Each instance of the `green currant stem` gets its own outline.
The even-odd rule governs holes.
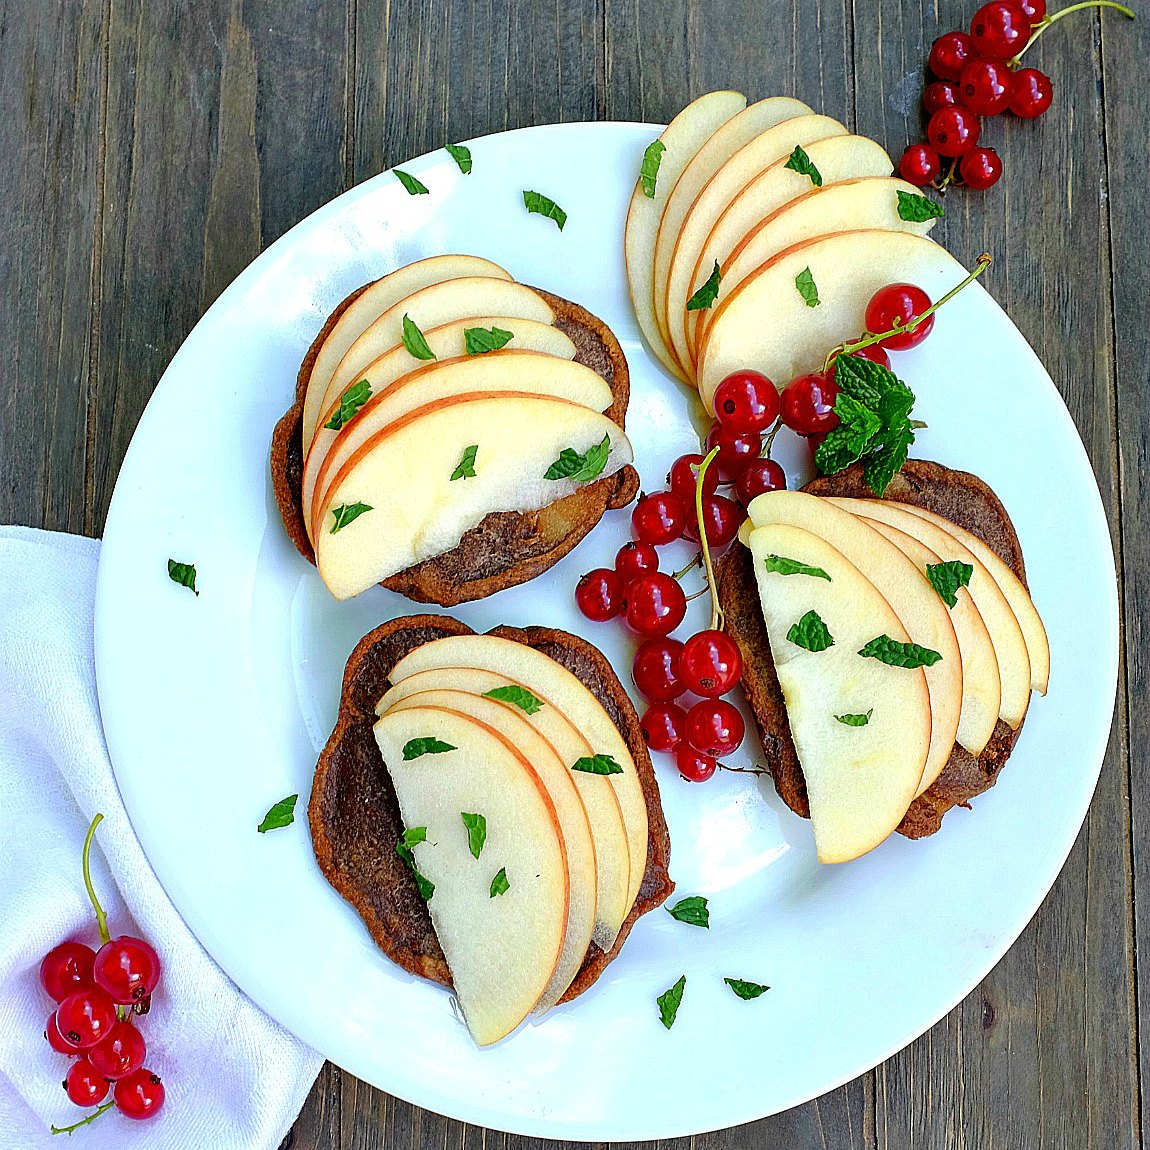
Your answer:
[[[701,565],[702,559],[702,554],[700,550],[692,559],[689,563],[677,572],[672,573],[672,578],[679,582],[687,573],[697,566]]]
[[[685,601],[689,602],[707,593],[709,587],[705,586],[697,591],[689,595],[685,596]]]
[[[1024,55],[1048,28],[1059,20],[1073,13],[1091,8],[1108,9],[1117,10],[1130,19],[1136,19],[1135,11],[1113,0],[1083,0],[1083,2],[1076,3],[1047,16],[1035,27],[1029,40],[1016,57],[1009,61],[1010,67],[1016,67]]]
[[[782,425],[781,415],[775,423],[765,440],[761,453],[761,457],[770,459],[774,441]]]
[[[103,1104],[90,1114],[76,1123],[62,1128],[52,1125],[50,1129],[52,1134],[66,1134],[70,1135],[76,1130],[93,1122],[108,1110],[114,1106],[115,1102],[114,1098]]]
[[[90,874],[90,849],[97,827],[103,819],[102,813],[97,813],[91,823],[84,841],[82,855],[82,865],[84,881],[91,904],[95,912],[100,941],[104,944],[110,941],[110,933],[107,926],[107,916],[100,903],[95,891]]]
[[[937,182],[932,185],[940,192],[945,192],[947,187],[956,182],[959,162],[959,157],[956,156],[952,158],[950,166],[946,174],[941,181]]]
[[[716,447],[709,452],[698,466],[695,493],[695,505],[699,535],[699,539],[707,581],[707,586],[710,591],[712,604],[710,626],[710,630],[722,630],[724,626],[724,616],[719,604],[715,577],[705,525],[703,511],[703,503],[704,481],[707,470],[720,450]]]
[[[718,769],[735,773],[746,773],[756,775],[765,775],[769,773],[766,768],[757,767],[753,768],[748,768],[732,767],[721,762],[717,762]]]

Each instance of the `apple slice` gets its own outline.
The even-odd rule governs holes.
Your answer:
[[[990,634],[998,664],[1001,682],[1000,718],[1013,729],[1017,729],[1029,705],[1031,674],[1029,656],[1022,631],[1008,602],[988,570],[972,552],[935,524],[913,514],[906,505],[891,500],[835,499],[829,500],[852,512],[893,526],[917,539],[946,561],[959,560],[970,564],[973,570],[968,589]]]
[[[690,362],[683,324],[688,299],[711,275],[713,263],[703,263],[696,278],[694,271],[700,260],[701,251],[716,221],[733,202],[743,201],[748,184],[776,162],[785,162],[797,146],[805,147],[820,139],[847,135],[847,128],[827,115],[797,114],[761,132],[731,155],[704,184],[686,211],[677,235],[673,239],[659,316],[664,324],[677,362],[686,370]],[[744,199],[748,213],[758,209],[753,199]]]
[[[756,528],[748,537],[773,660],[784,697],[791,734],[805,778],[818,857],[824,863],[849,861],[876,847],[898,826],[915,796],[926,762],[931,739],[930,701],[923,669],[892,666],[857,653],[882,633],[900,642],[909,641],[898,616],[870,581],[833,546],[806,530],[782,523]],[[835,643],[823,651],[810,651],[788,639],[792,627],[810,611],[818,613]],[[781,555],[826,572],[830,580],[803,574],[784,575],[767,571],[767,556]],[[863,725],[850,725],[839,716],[868,717]]]
[[[944,249],[927,238],[911,233],[865,230],[824,236],[785,250],[749,276],[735,291],[719,302],[700,348],[698,384],[704,405],[710,410],[716,386],[730,372],[747,368],[760,371],[781,386],[802,373],[820,368],[828,351],[865,330],[864,309],[877,289],[893,282],[914,282],[936,300],[965,277],[966,271]],[[820,299],[819,306],[809,307],[796,286],[796,277],[806,269],[811,273]]]
[[[705,94],[686,106],[671,122],[659,138],[665,149],[661,155],[653,196],[646,195],[641,179],[637,180],[629,206],[625,225],[624,252],[630,298],[637,321],[650,349],[672,374],[681,375],[664,344],[655,321],[654,304],[654,253],[660,221],[669,195],[688,163],[707,139],[720,127],[747,106],[746,96],[732,91],[718,91]]]
[[[594,784],[611,788],[618,801],[627,835],[630,860],[628,910],[637,897],[646,869],[648,842],[647,808],[637,770],[623,737],[598,699],[576,676],[543,653],[527,645],[489,635],[459,635],[435,640],[412,651],[391,670],[390,679],[396,684],[419,672],[447,667],[472,667],[496,672],[528,687],[533,693],[567,717],[597,754],[609,754],[622,769],[620,774],[604,775],[575,772],[588,785]]]
[[[604,953],[610,950],[629,911],[629,849],[621,812],[614,788],[601,782],[600,777],[580,772],[569,772],[584,807],[594,846],[597,880],[596,917],[592,939]],[[376,707],[377,715],[417,694],[440,690],[463,691],[484,696],[490,691],[512,687],[524,689],[524,685],[496,672],[466,667],[445,667],[416,673],[391,687]],[[530,716],[513,702],[498,700],[498,705],[514,712],[542,736],[566,765],[593,754],[590,745],[562,712],[546,704]]]
[[[812,193],[811,177],[786,167],[786,160],[780,160],[758,175],[728,207],[716,222],[689,277],[690,282],[699,283],[705,278],[704,269],[710,269],[716,261],[723,270],[723,281],[719,295],[728,294],[732,285],[728,281],[728,264],[735,249],[778,210],[800,197]],[[862,135],[830,136],[813,142],[805,149],[811,162],[819,171],[824,189],[843,180],[891,175],[892,164],[885,150],[875,141]],[[713,309],[703,309],[684,314],[692,367],[697,366],[699,336],[709,324]]]
[[[612,392],[605,379],[583,364],[531,351],[509,349],[439,361],[420,366],[381,389],[376,389],[356,415],[338,431],[321,425],[305,462],[302,486],[302,502],[305,522],[310,522],[315,501],[322,502],[326,494],[328,481],[374,436],[411,411],[457,396],[482,392],[492,393],[506,390],[558,397],[600,413],[612,405]]]
[[[412,847],[419,872],[435,886],[427,904],[467,1026],[478,1045],[490,1045],[513,1031],[536,1006],[552,979],[560,959],[568,921],[569,881],[564,845],[552,799],[526,757],[509,742],[470,718],[447,711],[412,709],[387,713],[376,722],[373,731],[394,786],[406,829],[425,828],[427,840]],[[464,814],[484,816],[487,835],[477,858],[473,854]],[[434,739],[451,750],[408,757],[419,749],[416,740]],[[500,895],[492,882],[502,871],[507,889]]]
[[[573,477],[549,479],[545,476],[565,449],[584,455],[606,442],[608,455],[602,469],[586,481],[611,475],[634,459],[625,433],[606,416],[555,397],[513,392],[481,393],[457,397],[413,410],[365,442],[330,481],[323,501],[315,504],[312,527],[318,570],[336,599],[345,599],[405,568],[450,550],[491,512],[535,511],[577,491],[584,482]],[[460,473],[470,463],[475,476]]]
[[[372,321],[401,299],[429,285],[453,279],[478,276],[511,280],[511,275],[498,265],[479,257],[464,255],[443,255],[424,259],[406,265],[368,285],[326,331],[311,368],[306,385],[302,427],[304,445],[310,443],[327,386],[336,367],[352,343]]]
[[[952,754],[959,725],[963,696],[962,660],[955,630],[946,606],[924,574],[903,552],[865,521],[819,497],[799,491],[781,490],[757,496],[748,506],[749,522],[743,526],[753,529],[768,524],[787,524],[813,533],[831,545],[869,581],[890,606],[913,641],[942,655],[941,660],[924,669],[930,702],[931,740],[918,794],[933,783]]]

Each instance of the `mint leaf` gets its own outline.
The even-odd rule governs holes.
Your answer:
[[[527,689],[517,684],[496,687],[484,693],[484,697],[515,705],[527,714],[532,715],[538,712],[544,706],[544,702]]]
[[[901,219],[912,222],[924,222],[930,219],[945,217],[945,211],[942,205],[926,196],[909,193],[900,189],[897,191],[898,205],[898,214]]]
[[[393,168],[393,172],[410,195],[424,195],[429,194],[429,189],[421,182],[416,178],[397,168]]]
[[[396,844],[396,852],[410,870],[415,880],[420,897],[426,902],[430,900],[435,890],[435,885],[421,873],[416,862],[413,850],[414,845],[426,841],[426,827],[421,827],[406,829]]]
[[[402,318],[402,341],[405,347],[412,356],[420,360],[433,360],[438,359],[430,348],[421,330],[406,312]]]
[[[372,388],[367,380],[363,379],[349,387],[341,396],[339,409],[323,427],[335,431],[339,431],[355,416],[372,395]]]
[[[796,145],[790,157],[783,167],[793,170],[802,175],[807,175],[815,187],[821,187],[823,183],[821,175],[805,151],[801,146]]]
[[[542,215],[553,220],[562,232],[567,219],[567,214],[551,198],[534,191],[524,190],[522,194],[525,207],[529,213]]]
[[[608,754],[594,754],[593,756],[580,758],[572,766],[570,770],[599,775],[612,775],[624,773],[622,767]]]
[[[873,713],[873,707],[865,713],[848,713],[835,716],[836,721],[845,725],[855,727],[862,727],[867,725]]]
[[[513,337],[513,333],[494,326],[490,329],[478,328],[469,328],[464,330],[465,348],[467,355],[483,354],[504,347]]]
[[[739,998],[745,1000],[752,1000],[759,997],[771,988],[766,985],[734,978],[725,977],[724,981]]]
[[[504,894],[511,888],[504,867],[499,870],[492,880],[489,891],[489,897],[492,898]]]
[[[841,390],[862,404],[876,411],[881,397],[889,389],[891,380],[898,380],[890,370],[875,362],[857,355],[840,354],[833,359],[835,382]]]
[[[169,558],[167,562],[168,577],[174,582],[190,590],[198,597],[199,593],[196,587],[196,570],[195,565],[175,561]]]
[[[787,557],[774,554],[769,554],[765,560],[765,567],[768,573],[776,573],[786,576],[798,574],[819,578],[832,582],[831,576],[821,568],[809,565]]]
[[[722,276],[718,261],[715,261],[713,270],[707,281],[694,292],[687,302],[686,307],[687,311],[703,310],[711,307],[716,300]]]
[[[953,560],[927,566],[926,571],[930,583],[949,608],[954,608],[957,603],[957,592],[960,588],[968,586],[973,573],[973,566],[960,560]]]
[[[270,830],[278,829],[291,825],[294,821],[294,811],[299,794],[293,794],[277,802],[270,808],[257,828],[258,833],[265,833]]]
[[[341,505],[332,509],[334,520],[331,530],[331,534],[337,533],[361,515],[374,509],[369,505],[360,502],[350,505]]]
[[[653,199],[656,191],[657,178],[662,156],[666,149],[665,144],[659,139],[655,139],[645,150],[640,172],[640,181],[644,194],[648,198]]]
[[[939,652],[918,645],[912,642],[903,643],[883,634],[868,642],[857,654],[865,658],[874,658],[888,665],[912,669],[932,666],[943,658]]]
[[[404,830],[401,841],[404,846],[410,848],[427,840],[427,827],[415,827]]]
[[[402,751],[404,761],[410,761],[429,754],[440,754],[456,750],[457,748],[432,736],[414,738],[405,744]]]
[[[796,623],[792,625],[787,635],[788,641],[811,652],[821,652],[834,645],[834,640],[825,623],[815,610],[810,610]]]
[[[702,896],[689,896],[682,899],[673,906],[666,908],[669,914],[677,920],[690,925],[703,928],[709,928],[709,915],[708,900]]]
[[[882,497],[893,478],[900,470],[908,456],[909,447],[915,440],[915,434],[908,419],[903,415],[882,431],[876,442],[874,453],[864,462],[864,477],[869,487],[877,496]]]
[[[657,998],[661,1022],[669,1030],[674,1024],[683,996],[686,981],[685,974],[669,989]]]
[[[877,414],[844,391],[840,391],[836,399],[834,409],[840,420],[839,425],[830,431],[816,450],[815,461],[820,472],[825,475],[836,474],[861,458],[871,445],[876,435],[882,428],[882,421]]]
[[[610,436],[606,433],[602,441],[581,454],[570,448],[564,448],[561,452],[559,458],[550,465],[545,473],[544,478],[550,480],[569,478],[577,482],[587,482],[597,477],[603,471],[610,453]]]
[[[796,287],[803,298],[807,306],[813,308],[819,306],[820,300],[817,288],[811,271],[809,266],[800,272],[795,280]]]
[[[467,175],[472,172],[472,158],[470,150],[466,146],[454,144],[445,144],[444,149],[456,163],[462,174]]]
[[[475,464],[478,444],[474,444],[465,448],[459,463],[453,471],[449,481],[454,481],[476,477]]]
[[[468,813],[461,813],[461,818],[468,832],[469,849],[474,858],[478,860],[486,840],[486,819],[482,814]]]

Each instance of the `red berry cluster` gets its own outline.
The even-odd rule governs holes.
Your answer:
[[[105,917],[90,882],[89,855],[93,834],[103,816],[96,815],[85,840],[83,862],[85,881],[96,912],[101,945],[97,951],[81,942],[69,941],[52,948],[40,963],[40,983],[47,993],[58,1005],[48,1020],[44,1035],[52,1049],[73,1059],[62,1085],[71,1101],[78,1106],[100,1108],[73,1126],[52,1131],[68,1132],[95,1119],[112,1106],[129,1119],[148,1119],[158,1114],[164,1103],[165,1092],[160,1077],[144,1066],[147,1050],[145,1039],[133,1022],[133,1015],[146,1013],[162,969],[156,951],[144,940],[128,935],[110,938]]]

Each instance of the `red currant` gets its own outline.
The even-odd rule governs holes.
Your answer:
[[[94,952],[90,947],[78,942],[64,942],[51,950],[42,960],[39,973],[41,985],[53,1000],[58,1002],[76,991],[90,988],[94,985],[92,975]]]
[[[717,470],[721,481],[733,482],[743,470],[760,455],[762,448],[762,436],[758,433],[740,433],[726,428],[717,423],[712,426],[706,440],[706,447],[708,452],[718,447],[718,453],[707,470]]]
[[[964,64],[976,54],[971,37],[964,33],[956,31],[944,34],[934,41],[929,54],[928,65],[931,72],[941,80],[958,80]]]
[[[59,1030],[55,1012],[49,1018],[45,1028],[44,1035],[52,1050],[71,1056],[77,1056],[79,1052],[63,1038]]]
[[[654,546],[648,543],[628,542],[618,551],[615,561],[615,571],[626,588],[640,575],[653,572],[658,570],[658,554]]]
[[[876,292],[866,307],[865,320],[868,332],[881,333],[896,327],[907,327],[919,315],[931,306],[931,300],[925,291],[913,284],[900,283],[887,285]],[[934,315],[932,314],[912,329],[901,331],[882,340],[881,344],[889,351],[900,351],[915,347],[928,337],[934,325]]]
[[[1047,0],[1018,0],[1019,5],[1025,13],[1028,20],[1032,27],[1040,22],[1045,18],[1047,11]]]
[[[959,105],[964,102],[962,98],[959,86],[956,82],[939,80],[928,84],[924,89],[922,99],[923,105],[928,117],[942,108]]]
[[[679,660],[679,675],[688,690],[707,698],[717,698],[729,692],[740,679],[742,671],[742,657],[736,642],[723,631],[708,629],[695,634],[685,641]]]
[[[648,638],[639,645],[634,657],[632,671],[634,684],[644,697],[653,702],[668,702],[678,697],[685,689],[678,676],[678,663],[683,644],[677,640],[664,637]]]
[[[963,105],[980,116],[995,116],[1005,111],[1009,104],[1013,90],[1013,74],[1004,61],[976,57],[965,66],[960,81]]]
[[[840,419],[833,409],[840,389],[828,375],[821,372],[813,372],[796,378],[789,383],[782,393],[782,418],[785,425],[800,435],[808,435],[828,432],[838,425]]]
[[[669,575],[661,573],[654,573],[639,577],[631,586],[626,605],[626,618],[633,631],[646,636],[664,636],[680,624],[686,612],[686,601],[684,593],[678,582]]]
[[[93,978],[98,987],[106,991],[115,1003],[132,1004],[150,995],[158,983],[161,970],[159,958],[152,946],[143,940],[132,936],[120,936],[104,944],[96,954],[93,967]]]
[[[714,774],[718,766],[717,762],[713,757],[699,752],[684,742],[681,742],[676,751],[676,766],[681,776],[687,781],[696,782],[706,781]]]
[[[891,360],[885,348],[878,342],[849,353],[853,357],[868,360],[881,365],[889,370],[891,366]],[[837,372],[837,367],[840,356],[836,356],[832,361],[828,373],[831,379],[835,380]]]
[[[735,487],[736,495],[745,508],[757,495],[786,488],[786,476],[781,466],[772,459],[759,459],[740,475]]]
[[[1002,174],[1003,166],[1000,158],[995,150],[987,148],[978,148],[962,157],[959,167],[959,172],[964,182],[971,188],[977,190],[985,190],[997,183]]]
[[[114,1095],[116,1107],[125,1118],[142,1120],[153,1117],[163,1108],[165,1093],[160,1077],[146,1068],[140,1068],[131,1074],[117,1081],[114,1088]]]
[[[927,135],[931,144],[940,155],[950,157],[961,155],[975,147],[979,138],[980,128],[978,117],[973,111],[961,106],[956,106],[941,109],[930,117],[927,126]]]
[[[65,1042],[78,1050],[87,1050],[105,1038],[116,1021],[115,1003],[104,990],[95,987],[71,994],[60,1003],[56,1015],[58,1028]]]
[[[1031,35],[1031,24],[1024,6],[1016,0],[995,0],[978,9],[971,21],[971,38],[976,51],[984,56],[1007,61],[1017,55],[1025,46]]]
[[[637,540],[659,546],[673,541],[681,536],[688,521],[688,508],[679,497],[669,492],[658,492],[641,497],[632,513],[632,530]]]
[[[735,539],[744,517],[738,506],[733,500],[721,495],[704,497],[702,504],[703,520],[708,546],[714,549],[725,547]],[[699,542],[698,519],[697,515],[689,524],[686,533],[687,537]],[[750,466],[754,466],[758,461],[754,460]]]
[[[652,750],[663,752],[673,751],[680,745],[685,719],[685,712],[673,702],[657,703],[649,707],[640,720],[640,724],[646,744]]]
[[[94,1069],[105,1079],[116,1080],[131,1074],[143,1065],[146,1055],[146,1043],[140,1031],[128,1022],[118,1020],[104,1040],[87,1052],[86,1057]]]
[[[693,514],[697,482],[697,472],[704,458],[701,454],[693,453],[682,456],[674,462],[667,477],[669,490],[681,500],[688,511],[689,517]],[[704,495],[711,495],[716,492],[720,479],[717,467],[712,465],[708,467],[703,484]]]
[[[615,571],[598,567],[580,578],[575,591],[576,604],[581,613],[587,618],[597,622],[604,622],[620,614],[625,607],[625,589],[622,579]]]
[[[687,713],[683,737],[692,748],[714,758],[719,758],[735,751],[742,743],[745,733],[745,724],[741,714],[732,704],[722,699],[705,699],[693,705]]]
[[[775,422],[779,409],[779,394],[773,383],[764,375],[756,371],[744,370],[729,375],[720,382],[714,394],[713,405],[717,420],[726,428],[738,433],[763,432]]]
[[[70,1066],[63,1084],[65,1090],[70,1100],[78,1106],[87,1107],[101,1103],[107,1095],[110,1083],[96,1071],[86,1058],[80,1057]]]
[[[1036,68],[1023,68],[1014,74],[1013,93],[1010,104],[1010,111],[1021,118],[1037,118],[1048,110],[1053,100],[1053,85],[1049,77]]]
[[[914,144],[907,148],[899,162],[899,175],[908,182],[919,187],[925,186],[937,179],[941,171],[941,162],[937,152],[927,144]]]

